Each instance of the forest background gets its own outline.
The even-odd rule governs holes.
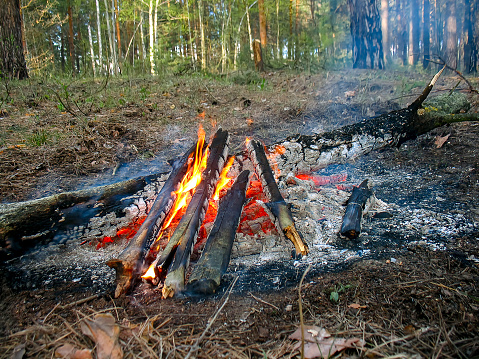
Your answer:
[[[255,40],[261,43],[263,60],[269,70],[291,68],[298,70],[314,72],[327,68],[381,68],[407,65],[428,68],[431,60],[438,61],[438,57],[467,74],[478,70],[478,35],[479,29],[478,2],[473,0],[179,0],[87,0],[3,0],[6,8],[20,5],[21,34],[27,69],[30,76],[66,74],[88,76],[128,74],[179,74],[196,71],[222,74],[254,67],[253,50]]]

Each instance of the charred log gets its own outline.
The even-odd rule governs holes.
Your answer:
[[[309,251],[307,245],[300,234],[297,230],[290,210],[279,190],[277,185],[270,165],[265,153],[263,145],[259,141],[251,140],[247,146],[249,153],[258,175],[262,183],[264,192],[270,200],[266,205],[272,215],[274,221],[281,233],[293,243],[296,251],[296,255],[306,255]]]
[[[246,200],[246,190],[248,186],[250,172],[246,170],[241,173],[227,193],[220,201],[218,209],[218,213],[202,254],[196,265],[194,266],[186,288],[187,292],[193,294],[213,294],[220,285],[222,275],[226,272],[230,259],[231,253],[243,206]]]
[[[314,135],[298,135],[290,137],[285,141],[270,148],[271,152],[275,151],[277,146],[281,147],[281,156],[278,157],[277,162],[283,173],[295,172],[304,173],[309,173],[333,163],[342,163],[379,148],[387,146],[398,146],[407,140],[414,138],[448,122],[447,119],[438,118],[434,121],[429,121],[430,116],[424,116],[423,111],[418,111],[444,69],[442,69],[433,78],[418,98],[406,108],[340,128],[330,132]]]
[[[116,270],[116,283],[115,298],[126,292],[134,285],[134,281],[144,272],[144,260],[153,240],[157,238],[167,215],[171,208],[176,197],[175,192],[178,186],[188,169],[188,160],[195,154],[196,144],[180,158],[173,163],[173,168],[168,179],[163,186],[154,203],[147,217],[135,236],[131,240],[125,249],[119,254],[118,258],[112,259],[106,264]]]
[[[350,239],[355,239],[361,234],[361,224],[363,216],[363,212],[372,198],[373,198],[373,192],[369,187],[368,180],[364,180],[359,186],[354,188],[350,197],[347,202],[345,213],[344,215],[340,232],[341,235]]]
[[[38,244],[44,244],[50,242],[57,231],[65,230],[66,226],[85,224],[91,217],[100,216],[110,212],[119,212],[128,205],[124,199],[140,190],[164,174],[154,174],[108,185],[70,192],[65,192],[42,198],[24,202],[4,204],[0,205],[0,260],[4,260],[21,255],[27,250]]]

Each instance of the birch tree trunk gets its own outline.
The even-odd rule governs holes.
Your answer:
[[[203,20],[203,4],[202,0],[199,0],[198,5],[199,20],[200,34],[201,57],[201,68],[203,71],[206,70],[206,51],[205,36]]]
[[[148,13],[149,17],[149,48],[150,70],[150,74],[155,75],[154,53],[154,34],[153,13],[153,0],[150,0],[149,5]]]
[[[251,27],[250,20],[249,11],[249,7],[247,3],[246,9],[247,23],[249,40],[250,52],[251,58],[253,61],[254,57],[254,54],[253,43]]]
[[[99,0],[96,0],[96,6],[97,26],[97,35],[99,51],[99,67],[101,72],[103,67],[102,56],[103,58],[102,49],[102,41],[101,30],[100,15]]]
[[[157,0],[155,1],[154,20],[154,44],[158,49],[158,10],[159,0]]]
[[[114,52],[113,41],[110,26],[108,6],[107,0],[104,0],[106,17],[105,15],[105,17],[107,25],[107,30],[109,43],[110,53],[110,60],[107,66],[107,71],[111,73],[111,65],[115,66],[114,59]]]
[[[91,60],[92,64],[93,76],[96,77],[96,71],[95,60],[93,44],[91,28],[90,23],[89,21],[87,25],[88,30],[88,34],[89,40],[90,50]]]
[[[143,23],[143,14],[140,8],[141,23],[140,28],[140,32],[141,50],[141,59],[144,61],[146,58],[146,51],[145,40],[144,42],[145,37]]]
[[[118,56],[116,50],[116,46],[114,45],[116,36],[115,15],[115,11],[114,0],[112,0],[111,3],[111,23],[113,31],[111,36],[112,40],[113,57],[114,71],[115,74],[118,74]]]

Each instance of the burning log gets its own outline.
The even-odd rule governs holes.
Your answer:
[[[270,201],[265,205],[275,219],[275,223],[279,228],[281,233],[293,243],[296,251],[296,255],[307,255],[309,250],[307,245],[300,234],[297,230],[290,210],[279,190],[277,185],[271,168],[266,156],[263,145],[259,141],[252,140],[247,143],[247,148],[258,175],[262,183],[265,192]]]
[[[154,282],[158,281],[158,274],[167,270],[168,272],[164,282],[163,293],[163,297],[170,297],[184,289],[185,270],[189,262],[191,251],[199,229],[209,204],[209,199],[213,193],[214,187],[220,173],[224,165],[227,156],[229,136],[227,132],[220,129],[216,134],[209,149],[209,155],[205,171],[202,174],[202,179],[177,227],[163,252],[159,253],[156,259],[150,267],[156,268]]]
[[[196,265],[194,266],[186,288],[187,292],[194,294],[213,294],[220,285],[222,275],[225,273],[229,263],[231,253],[243,206],[246,200],[246,190],[248,186],[250,172],[247,170],[241,173],[227,193],[220,201],[218,213],[202,254]]]
[[[369,186],[368,180],[364,180],[358,187],[354,187],[351,195],[347,202],[346,208],[340,232],[341,235],[350,239],[355,239],[361,234],[361,224],[363,212],[373,197],[373,193]]]
[[[437,80],[444,69],[442,69],[433,78],[417,99],[406,108],[353,124],[325,133],[314,135],[298,135],[287,138],[284,142],[271,146],[270,151],[282,154],[277,159],[277,164],[283,173],[310,173],[333,163],[342,163],[376,149],[390,145],[397,146],[409,139],[414,138],[446,123],[454,122],[454,119],[443,118],[430,121],[428,116],[424,116],[423,111],[418,111],[432,89]]]
[[[154,203],[147,217],[139,229],[136,235],[131,240],[126,248],[120,253],[118,257],[107,262],[107,265],[116,270],[116,283],[115,298],[126,292],[133,286],[134,282],[144,271],[144,259],[153,241],[158,237],[165,219],[173,204],[179,184],[186,174],[188,167],[188,160],[195,155],[196,144],[180,158],[172,164],[173,168],[168,179],[163,186]]]
[[[77,191],[65,192],[42,198],[23,202],[4,204],[0,205],[0,261],[21,255],[27,250],[40,243],[49,243],[57,232],[73,224],[78,226],[95,216],[121,209],[128,205],[123,199],[142,189],[163,174],[154,174],[111,184]]]

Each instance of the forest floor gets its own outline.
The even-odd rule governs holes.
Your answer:
[[[126,358],[184,358],[192,349],[196,358],[292,358],[300,355],[289,335],[299,327],[301,313],[305,324],[327,329],[336,344],[341,338],[354,339],[357,347],[330,354],[342,358],[468,358],[479,357],[479,231],[449,240],[445,251],[418,245],[409,246],[393,261],[383,258],[358,261],[342,271],[307,276],[298,294],[299,282],[280,291],[270,292],[252,288],[249,293],[227,295],[227,291],[213,298],[160,300],[158,296],[112,298],[108,295],[97,296],[84,303],[76,302],[93,294],[88,288],[73,282],[58,288],[38,288],[34,290],[16,290],[2,274],[0,301],[0,358],[10,358],[15,348],[29,357],[53,357],[56,349],[69,342],[78,348],[93,349],[94,343],[82,334],[81,321],[98,313],[112,313],[121,328],[120,343]],[[21,82],[2,83],[0,114],[0,201],[4,203],[38,198],[55,193],[108,183],[168,168],[164,160],[176,157],[195,139],[199,123],[211,134],[218,126],[231,132],[233,152],[240,150],[246,136],[255,137],[270,145],[296,133],[318,133],[407,106],[420,93],[432,76],[404,71],[331,71],[313,75],[273,72],[260,75],[251,72],[239,73],[223,78],[171,75],[155,78],[132,78],[110,79],[106,82],[81,79],[58,81],[31,79]],[[378,158],[392,168],[413,167],[426,169],[451,185],[446,197],[469,203],[471,221],[479,222],[479,122],[464,122],[436,129],[398,149],[384,149]],[[447,93],[457,85],[458,77],[450,73],[440,79],[431,96]],[[467,94],[473,114],[479,112],[479,96],[466,91],[467,87],[461,82],[455,91]],[[434,139],[450,135],[441,147],[434,146]],[[479,78],[471,78],[472,85],[479,88]]]

